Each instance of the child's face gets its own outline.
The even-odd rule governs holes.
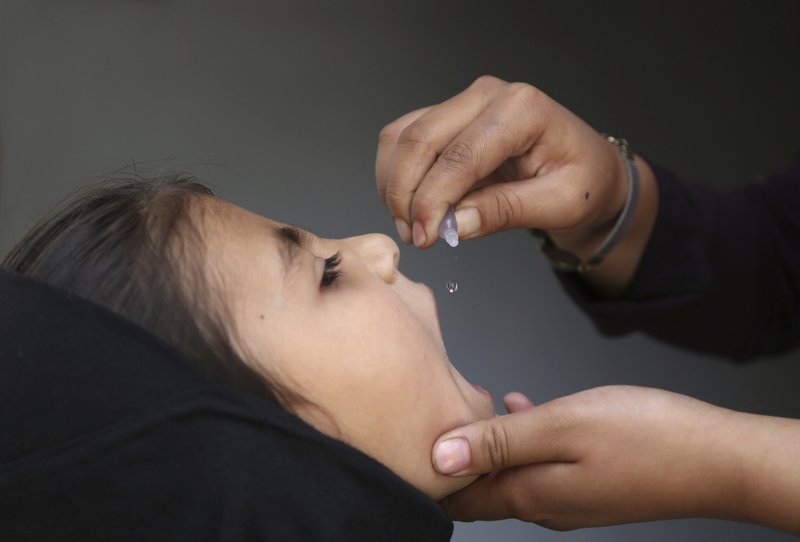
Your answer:
[[[431,463],[431,446],[440,434],[456,426],[495,415],[491,398],[468,383],[449,362],[442,340],[434,297],[428,286],[410,281],[397,270],[399,255],[396,243],[380,233],[342,239],[325,239],[249,212],[227,202],[209,199],[204,227],[208,261],[215,280],[221,281],[224,299],[232,310],[238,343],[245,357],[320,409],[298,405],[296,412],[319,430],[338,437],[370,455],[437,500],[470,482],[472,478],[452,479],[436,474]],[[334,271],[331,257],[338,253],[341,259]],[[320,413],[328,412],[335,424]]]

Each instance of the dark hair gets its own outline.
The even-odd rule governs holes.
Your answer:
[[[226,305],[217,298],[205,272],[204,245],[198,224],[203,210],[199,198],[215,197],[211,190],[190,176],[172,175],[150,179],[131,177],[107,181],[69,198],[37,223],[9,253],[0,266],[57,287],[101,305],[144,328],[176,347],[208,377],[285,402],[283,390],[249,367],[233,347],[234,330],[226,328]]]

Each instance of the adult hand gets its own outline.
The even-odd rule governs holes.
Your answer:
[[[612,386],[593,389],[536,406],[520,394],[509,394],[505,401],[510,414],[456,429],[440,437],[434,449],[434,463],[440,472],[458,475],[491,473],[442,501],[453,518],[466,521],[517,518],[558,530],[681,517],[717,517],[759,523],[800,534],[800,470],[795,459],[800,451],[800,431],[797,420],[759,416],[724,409],[681,395],[655,389],[624,386]]]
[[[577,241],[594,240],[607,232],[623,205],[627,189],[625,169],[618,150],[587,124],[531,85],[507,82],[485,75],[458,95],[438,105],[411,112],[388,124],[380,133],[376,164],[377,191],[395,220],[402,241],[427,248],[436,242],[438,228],[450,204],[456,205],[459,237],[468,239],[511,228],[537,228],[568,234]]]

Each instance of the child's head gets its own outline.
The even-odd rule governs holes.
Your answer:
[[[431,464],[430,449],[438,435],[458,425],[494,415],[491,400],[464,380],[449,362],[441,338],[433,295],[427,287],[409,280],[397,271],[398,247],[388,236],[376,234],[340,239],[324,239],[298,228],[256,215],[216,197],[199,183],[178,178],[156,181],[128,181],[102,186],[69,201],[35,227],[5,260],[4,266],[90,299],[135,322],[179,348],[189,358],[214,377],[272,397],[322,431],[339,438],[364,451],[434,498],[441,498],[472,480],[437,476]]]

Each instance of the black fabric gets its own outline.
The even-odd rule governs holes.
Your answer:
[[[800,159],[799,155],[787,171],[725,193],[682,182],[666,169],[654,167],[659,191],[659,211],[652,235],[633,280],[622,296],[612,299],[597,298],[574,273],[558,275],[568,292],[589,315],[602,333],[613,335],[639,330],[664,341],[698,351],[740,360],[784,352],[800,345]]]
[[[255,540],[450,540],[453,525],[438,504],[365,454],[320,433],[268,399],[204,379],[175,351],[148,333],[97,305],[7,271],[0,273],[0,541],[64,541]]]

